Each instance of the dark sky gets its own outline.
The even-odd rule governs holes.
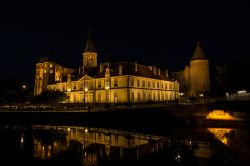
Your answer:
[[[37,1],[29,2],[17,1],[19,2],[12,1],[0,5],[0,73],[1,79],[12,76],[18,77],[33,84],[35,69],[35,63],[40,56],[44,56],[50,51],[50,56],[57,60],[58,64],[66,64],[69,66],[79,66],[82,62],[82,53],[87,39],[89,26],[92,27],[93,35],[95,46],[99,55],[99,60],[103,61],[108,58],[114,61],[133,61],[137,60],[139,64],[151,65],[155,65],[164,69],[168,69],[175,71],[182,69],[186,63],[187,64],[198,41],[200,41],[205,53],[211,62],[223,61],[233,59],[244,59],[249,60],[250,50],[250,29],[249,4],[246,2],[223,3],[223,2],[206,3],[189,1],[184,3],[179,1],[160,3],[155,3],[158,1],[143,2],[116,1],[116,3],[107,1],[97,2],[91,2],[73,3]]]

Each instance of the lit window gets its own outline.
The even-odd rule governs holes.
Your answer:
[[[152,86],[150,85],[150,81],[148,81],[148,87]]]
[[[50,70],[50,73],[53,73],[53,70]]]
[[[54,67],[53,66],[53,64],[50,64],[50,68]]]
[[[46,70],[44,70],[44,73],[46,73]]]
[[[145,87],[145,80],[143,80],[143,81],[142,84],[143,82],[143,87]]]

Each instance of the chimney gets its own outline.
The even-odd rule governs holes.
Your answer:
[[[122,75],[122,65],[119,65],[119,75]]]
[[[152,66],[148,66],[149,70],[152,71]]]
[[[156,66],[153,66],[153,74],[156,75]]]
[[[137,61],[134,62],[135,66],[135,72],[137,72]]]
[[[165,77],[169,78],[168,77],[168,70],[165,70]]]
[[[161,75],[160,68],[158,70],[158,75],[160,76]]]
[[[104,64],[102,63],[100,63],[100,72],[101,74],[104,70]]]

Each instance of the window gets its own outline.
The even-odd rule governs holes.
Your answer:
[[[159,90],[159,82],[157,82],[157,87]]]
[[[45,73],[48,71],[44,70],[44,74]]]
[[[101,93],[99,93],[98,96],[98,102],[101,103]]]
[[[170,82],[169,87],[170,91],[172,88],[172,84]]]
[[[150,81],[148,81],[148,87],[152,86],[150,85]]]
[[[105,82],[105,89],[110,89],[110,79],[107,79]]]
[[[54,67],[53,66],[53,64],[50,64],[50,68]]]
[[[118,79],[116,77],[114,80],[114,87],[118,87]]]
[[[73,83],[73,89],[76,90],[76,83]]]
[[[101,88],[101,80],[98,80],[98,88]]]
[[[161,87],[163,90],[163,83],[161,83]]]
[[[134,80],[135,79],[131,78],[130,83],[131,86],[134,86]]]
[[[155,82],[153,80],[153,88],[155,88]]]
[[[50,73],[53,73],[53,70],[50,70]]]
[[[137,79],[137,86],[140,87],[140,81],[141,80]]]
[[[165,89],[167,89],[167,82],[165,85]]]
[[[131,95],[131,101],[134,101],[134,92],[132,92]]]
[[[93,81],[90,81],[89,83],[90,89],[93,89]]]
[[[145,87],[145,80],[143,80],[143,87]]]
[[[109,91],[107,91],[106,94],[106,102],[109,102]]]

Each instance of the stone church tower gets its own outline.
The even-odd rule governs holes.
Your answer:
[[[190,60],[190,84],[191,86],[190,91],[190,95],[196,97],[202,97],[208,95],[208,94],[210,90],[210,86],[209,69],[209,64],[207,59],[200,46],[199,41]]]
[[[94,45],[91,32],[91,28],[89,31],[89,33],[88,40],[87,40],[84,52],[83,53],[83,67],[96,67],[97,65],[97,55]]]

